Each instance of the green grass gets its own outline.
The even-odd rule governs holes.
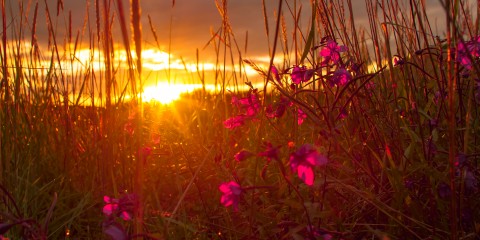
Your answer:
[[[479,176],[479,53],[473,48],[465,57],[474,63],[467,76],[465,66],[449,55],[449,49],[457,56],[462,56],[458,46],[479,36],[477,12],[465,1],[445,1],[444,23],[448,25],[446,33],[437,37],[423,1],[388,1],[382,7],[374,1],[365,1],[370,29],[354,25],[352,1],[312,1],[311,6],[295,1],[279,1],[275,9],[268,9],[262,0],[258,7],[264,9],[271,60],[282,58],[282,64],[276,64],[281,76],[277,81],[269,66],[262,66],[243,58],[247,47],[239,46],[228,20],[227,2],[219,1],[217,6],[223,19],[217,33],[206,46],[215,49],[217,62],[214,82],[223,88],[214,94],[202,90],[185,95],[178,101],[167,106],[153,103],[143,103],[137,94],[142,92],[146,70],[140,70],[141,60],[127,54],[129,70],[118,70],[111,31],[118,28],[122,32],[123,50],[134,49],[139,57],[143,42],[139,14],[128,21],[125,7],[96,1],[94,19],[84,18],[95,25],[83,38],[90,44],[92,60],[101,53],[107,57],[101,62],[103,71],[93,62],[77,68],[78,59],[69,54],[89,45],[49,28],[50,44],[47,49],[38,45],[34,23],[44,3],[32,6],[33,16],[26,14],[14,19],[6,19],[9,6],[2,5],[3,26],[1,50],[0,126],[0,234],[11,239],[108,239],[109,230],[116,229],[128,234],[127,238],[162,239],[329,239],[455,239],[478,239],[480,233]],[[290,167],[290,158],[303,144],[309,144],[328,159],[328,164],[314,168],[315,180],[312,186],[306,185]],[[232,104],[232,97],[244,97],[256,92],[259,98],[259,112],[237,129],[224,128],[224,121],[243,112]],[[102,214],[104,195],[120,199],[134,193],[138,204],[125,207],[134,219],[128,220]],[[263,78],[267,87],[247,92],[240,91],[243,82],[250,83],[246,73],[226,71],[227,67],[234,64],[251,65]],[[323,39],[327,36],[348,48],[335,65],[323,66],[319,51],[325,47]],[[237,211],[220,203],[219,184],[235,180],[242,188]],[[313,78],[292,88],[293,65],[314,69]],[[281,118],[269,118],[265,115],[268,104],[279,104],[280,96],[292,102]],[[352,79],[345,85],[331,85],[335,71],[342,68],[350,72]],[[278,157],[269,160],[257,154],[266,150],[267,142],[278,148]],[[255,155],[239,163],[234,155],[242,150],[251,151]],[[70,14],[59,9],[57,14],[49,13],[51,23]],[[301,126],[297,120],[298,108],[308,115]],[[134,44],[130,43],[126,27],[133,25]],[[273,23],[267,21],[274,10],[277,17]],[[198,83],[210,82],[198,74]],[[153,149],[148,156],[141,149],[146,147]],[[301,15],[306,15],[309,22],[300,22]],[[67,32],[76,32],[66,23]],[[403,61],[395,63],[393,57]]]

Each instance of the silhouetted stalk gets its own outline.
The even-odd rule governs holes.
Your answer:
[[[353,15],[354,11],[353,10],[352,4],[352,0],[347,0],[347,2],[349,13],[350,26],[352,30],[351,29],[351,33],[353,36],[353,46],[352,50],[355,55],[356,60],[358,61],[362,60],[361,59],[360,53],[361,53],[359,44],[359,40],[355,24],[355,19]]]
[[[373,0],[367,0],[366,2],[366,6],[367,10],[370,29],[370,31],[372,38],[374,51],[375,55],[375,59],[374,62],[375,62],[377,66],[383,66],[380,46],[381,46],[377,30],[377,23],[378,18],[377,13],[377,7],[376,2],[375,4]],[[380,76],[381,82],[381,88],[382,92],[380,96],[385,97],[387,96],[387,92],[386,91],[388,86],[385,78],[382,73]]]
[[[7,61],[7,33],[6,29],[7,27],[5,5],[5,0],[1,0],[2,22],[2,51],[0,55],[0,58],[2,70],[2,79],[0,89],[0,97],[3,98],[0,104],[2,113],[0,113],[0,123],[2,126],[2,133],[0,139],[0,182],[4,182],[4,177],[3,175],[4,171],[9,172],[9,161],[6,155],[7,148],[7,144],[8,140],[3,138],[8,136],[4,130],[9,131],[8,127],[4,128],[3,125],[8,122],[9,110],[8,112],[9,104],[9,91]]]
[[[137,150],[137,154],[134,185],[134,191],[137,195],[138,201],[138,206],[134,212],[134,234],[141,236],[143,232],[144,200],[143,186],[144,180],[144,170],[147,156],[144,156],[142,140],[143,132],[143,106],[142,95],[143,91],[142,74],[142,62],[141,55],[142,47],[141,43],[142,39],[141,30],[141,12],[139,0],[132,0],[130,5],[131,11],[131,23],[133,31],[133,38],[135,45],[136,59],[136,72],[131,54],[127,31],[125,16],[122,1],[118,0],[117,3],[119,14],[121,29],[128,62],[128,71],[130,80],[131,92],[133,100],[135,104],[137,114],[135,123],[136,135],[133,146]]]
[[[4,98],[4,100],[7,104],[9,101],[9,86],[7,62],[7,26],[6,15],[5,0],[2,0],[1,5],[2,3],[2,10],[1,8],[2,14],[2,46],[2,53],[1,57],[2,67],[2,77],[1,92]]]
[[[381,26],[384,33],[385,49],[387,57],[387,63],[389,67],[389,75],[390,79],[389,80],[389,84],[392,86],[396,85],[395,80],[392,59],[393,59],[391,51],[390,42],[390,37],[389,30],[387,24],[383,23],[382,22]],[[394,107],[398,109],[397,88],[397,87],[392,88],[392,89],[394,97]],[[387,21],[386,12],[384,8],[383,12],[384,22],[386,22]],[[398,122],[398,118],[394,118],[397,120]]]
[[[271,77],[271,72],[274,60],[276,50],[280,24],[282,8],[283,0],[279,0],[276,25],[275,32],[273,47],[271,54],[268,70],[267,77],[265,80],[264,85],[264,95],[263,104],[265,105],[267,97],[267,90],[268,82],[270,81]]]
[[[264,21],[265,31],[267,39],[268,51],[268,52],[270,55],[270,57],[272,57],[271,54],[272,52],[270,46],[270,36],[269,29],[268,16],[267,14],[265,0],[262,0],[262,10]]]
[[[447,16],[451,16],[446,18],[447,30],[447,58],[448,67],[447,65],[448,88],[448,123],[449,161],[449,171],[451,195],[450,204],[450,231],[451,229],[450,239],[454,240],[458,240],[457,229],[457,223],[458,219],[457,210],[457,203],[456,199],[457,197],[455,177],[456,139],[455,132],[456,128],[455,115],[456,117],[455,106],[455,86],[457,79],[458,64],[455,63],[453,45],[454,47],[455,42],[453,38],[456,36],[456,29],[455,25],[456,17],[455,6],[457,1],[446,0],[445,8]]]
[[[229,31],[227,23],[227,17],[228,17],[227,13],[228,9],[227,8],[227,4],[228,0],[221,0],[222,2],[222,12],[221,10],[222,16],[222,26],[223,32],[222,30],[223,37],[222,35],[223,43],[223,64],[222,85],[222,98],[225,102],[225,100],[226,76],[226,71],[227,51],[227,36],[229,33]]]
[[[111,55],[112,51],[110,42],[112,38],[110,26],[110,0],[103,0],[103,18],[104,22],[103,31],[104,36],[103,40],[104,40],[103,44],[105,60],[105,80],[106,108],[107,116],[111,105],[111,97],[112,77],[113,79],[112,72],[112,62]],[[108,126],[108,116],[106,119],[105,126]]]
[[[135,49],[137,61],[136,68],[140,76],[141,76],[142,70],[142,36],[141,15],[140,0],[131,0],[131,18],[133,33],[133,37],[135,45]],[[139,79],[141,82],[141,77]],[[140,92],[142,92],[141,89]]]
[[[430,45],[427,36],[428,35],[430,35],[432,43],[433,42],[435,42],[434,36],[428,19],[426,16],[424,20],[425,21],[427,26],[429,30],[429,34],[427,32],[422,21],[421,15],[419,10],[418,9],[418,4],[414,4],[414,6],[418,14],[416,14],[418,19],[421,30],[423,38],[424,42],[424,44],[428,49],[427,51],[429,52],[433,49],[429,47]],[[435,67],[435,62],[432,54],[428,55],[430,62],[431,66],[434,71],[435,79],[442,92],[444,88],[444,87],[440,85],[439,81],[440,77]],[[422,4],[421,11],[425,17],[426,15],[427,17],[426,11],[425,2],[420,0],[420,4]]]

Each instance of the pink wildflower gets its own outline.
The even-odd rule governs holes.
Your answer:
[[[330,39],[331,40],[328,40],[325,46],[320,50],[319,55],[324,58],[322,65],[325,65],[332,61],[332,64],[336,64],[339,62],[340,58],[340,53],[343,52],[347,51],[347,49],[344,45],[339,46],[335,41]]]
[[[229,129],[233,129],[242,126],[247,118],[245,115],[239,115],[228,119],[223,122],[224,126]]]
[[[330,79],[330,86],[334,86],[335,85],[339,86],[343,86],[349,82],[352,78],[352,76],[350,72],[344,68],[339,68],[334,72],[332,77]]]
[[[307,117],[307,116],[299,107],[297,114],[297,119],[298,125],[302,125],[304,121]]]
[[[235,154],[234,159],[239,162],[243,161],[249,158],[254,155],[253,153],[247,150],[244,149],[239,152]]]
[[[261,104],[255,91],[253,94],[251,92],[246,98],[240,98],[233,96],[231,100],[233,105],[239,108],[241,113],[234,117],[232,117],[224,121],[223,123],[226,128],[233,129],[242,126],[246,120],[250,119],[254,119],[259,112],[261,108]]]
[[[295,66],[292,71],[291,76],[293,83],[298,84],[300,84],[302,82],[304,75],[305,67],[301,68],[297,66]]]
[[[265,111],[266,116],[270,118],[281,118],[284,114],[288,106],[292,106],[292,102],[287,99],[288,98],[281,97],[280,101],[275,105],[273,106],[271,105],[267,106],[266,110]]]
[[[106,203],[104,207],[103,208],[103,213],[108,216],[109,216],[118,209],[118,199],[111,198],[108,196],[104,196],[104,202]]]
[[[237,106],[242,110],[244,111],[247,116],[251,116],[252,117],[256,115],[260,110],[261,106],[261,104],[256,94],[249,93],[248,97],[242,98],[232,97],[232,104]]]
[[[293,171],[297,172],[299,178],[307,185],[312,186],[314,181],[314,176],[313,167],[318,166],[325,165],[327,162],[327,158],[321,155],[309,144],[305,144],[298,148],[296,152],[292,153],[290,156],[290,165]]]
[[[303,67],[295,66],[292,71],[291,75],[292,81],[295,84],[300,84],[301,82],[305,82],[309,81],[312,77],[314,73],[314,70],[312,69],[306,69],[306,67],[304,65]]]
[[[401,57],[397,55],[396,54],[393,58],[393,65],[394,67],[399,66],[403,66],[401,65],[405,64],[405,60]]]
[[[275,147],[269,142],[266,142],[265,145],[266,150],[263,152],[258,153],[258,156],[265,157],[266,157],[268,161],[271,161],[271,159],[279,159],[279,146]]]
[[[127,221],[132,219],[132,216],[127,211],[123,210],[124,206],[120,206],[121,202],[119,199],[111,198],[108,196],[104,196],[104,202],[106,203],[104,207],[103,208],[103,213],[107,216],[118,216]]]
[[[223,183],[219,186],[219,190],[222,192],[221,201],[220,199],[221,204],[225,206],[226,207],[232,206],[235,211],[238,211],[238,204],[240,196],[242,190],[240,186],[240,185],[233,181],[229,181],[231,182]]]
[[[272,65],[271,70],[272,73],[276,81],[281,85],[282,85],[282,84],[278,70],[275,66]]]
[[[472,65],[471,58],[475,60],[476,59],[480,57],[480,36],[475,37],[477,38],[466,42],[460,42],[457,46],[457,62],[458,62],[468,70],[472,70]]]

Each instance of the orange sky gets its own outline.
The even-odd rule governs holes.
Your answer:
[[[215,0],[175,0],[174,7],[171,0],[142,0],[143,49],[144,48],[143,60],[144,76],[150,83],[163,82],[167,79],[166,65],[168,66],[168,51],[170,50],[170,66],[173,70],[170,80],[176,83],[180,81],[197,84],[195,79],[198,75],[196,71],[196,52],[198,48],[201,63],[200,67],[207,71],[214,69],[216,56],[213,45],[203,48],[211,38],[211,31],[217,31],[221,26],[222,19],[215,5]],[[261,65],[268,63],[268,42],[266,37],[263,12],[261,4],[263,0],[229,0],[227,6],[229,20],[243,58],[252,60]],[[78,32],[82,48],[88,48],[87,40],[96,34],[95,15],[95,0],[47,0],[48,7],[51,14],[58,44],[62,44],[67,35],[69,13],[72,17],[73,39]],[[20,3],[23,3],[24,15],[29,29],[24,29],[25,41],[29,42],[34,12],[35,2],[39,4],[37,27],[37,38],[40,44],[44,46],[49,41],[45,13],[46,6],[44,1],[28,0],[6,0],[8,28],[8,34],[12,34],[15,26],[19,25]],[[438,0],[427,0],[428,10],[434,18],[438,15],[440,20],[432,24],[438,27],[438,33],[442,33],[442,10]],[[364,7],[364,1],[353,1],[357,25],[367,27],[367,22]],[[275,22],[275,16],[278,0],[265,0],[270,30],[272,35]],[[303,4],[300,26],[307,31],[310,14],[310,0],[297,0],[297,4]],[[288,8],[293,6],[293,0],[287,0],[283,8],[286,18],[288,31],[291,27],[291,19]],[[122,41],[117,12],[114,27],[114,39],[120,46]],[[156,46],[148,20],[149,15],[157,34],[160,46]],[[247,76],[251,79],[260,79],[251,69],[247,69]],[[127,16],[129,16],[129,0],[122,0],[124,5]],[[63,2],[63,11],[57,12],[59,2]],[[248,31],[248,48],[245,50],[245,39]],[[234,60],[237,65],[239,61],[238,56],[235,52]],[[211,70],[207,77],[210,81],[213,77]],[[117,7],[112,5],[112,10],[117,11]],[[106,0],[115,4],[116,0]],[[276,60],[281,60],[278,55]],[[227,70],[232,69],[232,65]]]
[[[158,36],[162,51],[168,51],[171,42],[170,52],[178,57],[182,57],[186,62],[195,61],[195,50],[199,48],[201,60],[210,61],[214,59],[212,47],[203,48],[211,37],[211,30],[217,31],[221,26],[221,18],[215,6],[215,0],[174,0],[176,5],[172,6],[172,0],[141,0],[144,48],[156,48],[149,25],[148,16],[150,16]],[[268,55],[268,44],[266,37],[264,21],[261,4],[262,0],[228,0],[227,5],[229,20],[238,43],[244,57],[251,58]],[[76,31],[84,31],[83,40],[88,40],[88,30],[95,31],[95,0],[47,0],[48,7],[54,18],[53,20],[57,34],[57,38],[61,39],[65,34],[68,24],[68,15],[71,11],[73,21],[72,28]],[[37,25],[38,40],[44,43],[48,41],[44,1],[32,0],[6,0],[7,14],[18,20],[19,8],[19,2],[24,2],[25,14],[29,16],[30,27],[33,17],[33,10],[36,2],[39,1],[39,11]],[[364,1],[353,1],[356,17],[356,23],[360,26],[368,27],[366,23],[366,16],[364,8]],[[266,11],[268,16],[270,32],[274,30],[275,13],[278,0],[265,0],[267,7]],[[302,12],[304,17],[300,23],[306,30],[310,13],[310,0],[296,0],[303,5]],[[441,7],[437,0],[427,0],[428,10],[435,15],[442,13]],[[288,11],[288,6],[293,7],[293,0],[288,0],[283,9],[286,14],[286,22],[290,22]],[[56,18],[57,6],[58,1],[63,2],[63,10]],[[245,44],[245,38],[247,31],[249,40],[246,53],[244,52]],[[85,16],[90,16],[90,21],[83,27]],[[127,11],[128,11],[129,0],[122,0]],[[113,27],[119,33],[119,29],[118,25]],[[121,43],[120,33],[117,40]],[[115,4],[116,0],[110,1]],[[114,5],[112,9],[117,9]],[[27,30],[25,35],[29,35]]]

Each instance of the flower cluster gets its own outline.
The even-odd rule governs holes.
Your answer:
[[[302,112],[304,111],[299,108],[297,112],[297,121],[298,125],[304,124],[303,123],[304,121],[307,117],[306,113]]]
[[[308,82],[314,77],[318,70],[325,66],[335,67],[333,71],[328,71],[326,77],[328,83],[331,87],[338,86],[344,86],[353,79],[352,73],[343,63],[341,53],[346,52],[348,48],[340,44],[329,38],[327,38],[322,41],[321,49],[318,54],[323,60],[319,67],[308,68],[305,66],[294,66],[291,70],[290,77],[292,82],[291,87],[296,90],[296,85]],[[261,110],[261,104],[258,98],[256,89],[250,91],[246,97],[240,98],[233,96],[231,101],[232,105],[239,109],[239,114],[224,121],[223,123],[226,128],[233,129],[244,125],[246,121],[255,119],[258,114]],[[279,101],[275,104],[271,104],[265,107],[265,116],[269,118],[281,118],[289,107],[294,105],[286,96],[281,96]],[[297,121],[300,126],[303,122],[308,117],[302,109],[297,109]],[[272,65],[271,70],[273,76],[280,86],[283,86],[278,69]],[[351,69],[354,68],[352,64]]]
[[[348,48],[342,45],[338,45],[334,40],[330,39],[326,39],[322,45],[319,55],[323,60],[321,63],[319,68],[327,66],[336,66],[335,70],[333,72],[328,72],[327,77],[328,82],[331,87],[338,86],[343,86],[347,84],[352,78],[352,74],[345,66],[341,60],[341,53],[346,52]],[[310,81],[315,74],[318,68],[309,69],[304,66],[294,66],[291,73],[292,85],[293,86],[306,82]]]
[[[107,217],[112,218],[119,217],[126,221],[132,220],[133,216],[133,212],[138,204],[137,202],[137,198],[135,194],[124,194],[120,199],[112,198],[108,196],[104,196],[103,200],[104,200],[105,204],[103,208],[103,212]]]
[[[242,190],[242,189],[239,184],[233,181],[229,181],[231,182],[222,183],[219,187],[219,189],[222,193],[221,200],[220,199],[221,204],[225,206],[226,207],[232,206],[235,211],[238,211],[238,204]]]
[[[317,151],[311,144],[304,144],[295,151],[290,154],[289,161],[290,166],[293,172],[296,172],[298,176],[303,182],[309,186],[313,185],[315,177],[313,167],[320,166],[327,164],[327,158],[317,152]],[[235,211],[238,211],[238,205],[241,193],[245,190],[252,187],[243,188],[237,183],[233,181],[223,183],[218,187],[222,194],[220,201],[223,206],[227,207],[232,206]],[[275,160],[280,161],[280,146],[275,146],[268,142],[265,145],[265,150],[257,154],[258,157],[265,157],[267,161],[262,172],[263,177],[263,172],[271,160]],[[247,150],[242,150],[235,155],[235,160],[239,162],[251,157],[255,155]],[[289,142],[289,148],[293,147],[293,143]]]
[[[344,68],[338,68],[329,79],[329,83],[331,87],[335,86],[343,86],[347,84],[352,78],[352,76],[350,72]]]
[[[268,118],[281,118],[284,114],[286,112],[287,108],[293,105],[293,103],[286,98],[282,96],[281,98],[280,96],[280,101],[274,105],[269,105],[266,107],[265,114]]]
[[[125,221],[129,221],[133,219],[133,215],[138,207],[138,199],[137,195],[133,194],[124,194],[119,199],[108,196],[103,197],[105,204],[103,208],[103,213],[106,217],[102,224],[102,230],[104,234],[110,236],[111,239],[128,239],[128,234],[126,230],[122,224],[115,219],[120,218]]]
[[[457,48],[457,55],[456,60],[464,67],[468,70],[471,70],[473,65],[471,59],[475,60],[479,58],[480,56],[480,36],[477,36],[476,38],[466,42],[462,42],[458,43]]]
[[[340,47],[335,41],[331,39],[327,39],[324,47],[320,50],[319,55],[324,58],[323,59],[322,65],[326,65],[331,64],[335,65],[338,64],[341,58],[339,53],[346,52],[348,48],[342,45]]]
[[[233,96],[231,101],[232,105],[236,106],[240,110],[240,114],[234,117],[228,119],[223,122],[226,128],[233,129],[244,125],[246,120],[254,119],[259,112],[260,112],[261,106],[260,102],[257,95],[255,91],[249,93],[247,97],[243,98],[238,98],[237,96]]]
[[[302,84],[310,84],[311,79],[316,79],[314,75],[327,74],[322,77],[326,82],[327,86],[334,87],[346,86],[352,79],[352,73],[357,73],[359,67],[350,61],[345,61],[350,65],[346,65],[342,59],[342,53],[347,52],[347,47],[340,45],[332,39],[326,37],[320,46],[319,56],[322,60],[320,64],[312,67],[300,66],[293,66],[286,71],[282,71],[282,75],[290,72],[291,83],[290,87],[295,91],[298,86],[303,87]],[[288,141],[288,148],[290,152],[288,160],[292,172],[308,186],[313,186],[315,178],[315,167],[321,166],[327,164],[327,158],[319,153],[313,145],[307,144],[302,145],[295,150],[295,143]],[[255,119],[262,109],[255,90],[251,90],[245,98],[239,98],[233,95],[231,104],[239,110],[239,114],[224,121],[224,126],[229,129],[233,129],[242,126],[248,120]],[[307,117],[308,112],[314,114],[312,109],[305,109],[305,105],[301,108],[298,106],[294,107],[293,99],[287,96],[282,95],[275,103],[267,105],[264,110],[266,117],[272,119],[283,117],[288,110],[291,109],[298,125],[302,125]],[[261,173],[262,178],[266,178],[264,173],[272,160],[278,161],[282,165],[281,152],[282,145],[274,145],[268,142],[265,142],[264,150],[256,153],[243,149],[234,155],[234,159],[239,163],[256,156],[267,159]],[[222,194],[220,202],[223,206],[228,207],[232,206],[235,211],[238,211],[238,206],[241,195],[244,191],[257,187],[241,187],[236,181],[225,182],[220,184],[219,189]],[[284,87],[279,70],[273,65],[270,70],[276,87],[280,88]],[[339,115],[340,120],[348,114],[345,109],[341,109]],[[281,171],[285,178],[287,173],[282,166]]]
[[[298,85],[299,84],[303,82],[308,82],[313,76],[315,72],[313,69],[307,69],[304,65],[303,67],[295,66],[294,67],[291,74],[291,78],[293,83]]]

